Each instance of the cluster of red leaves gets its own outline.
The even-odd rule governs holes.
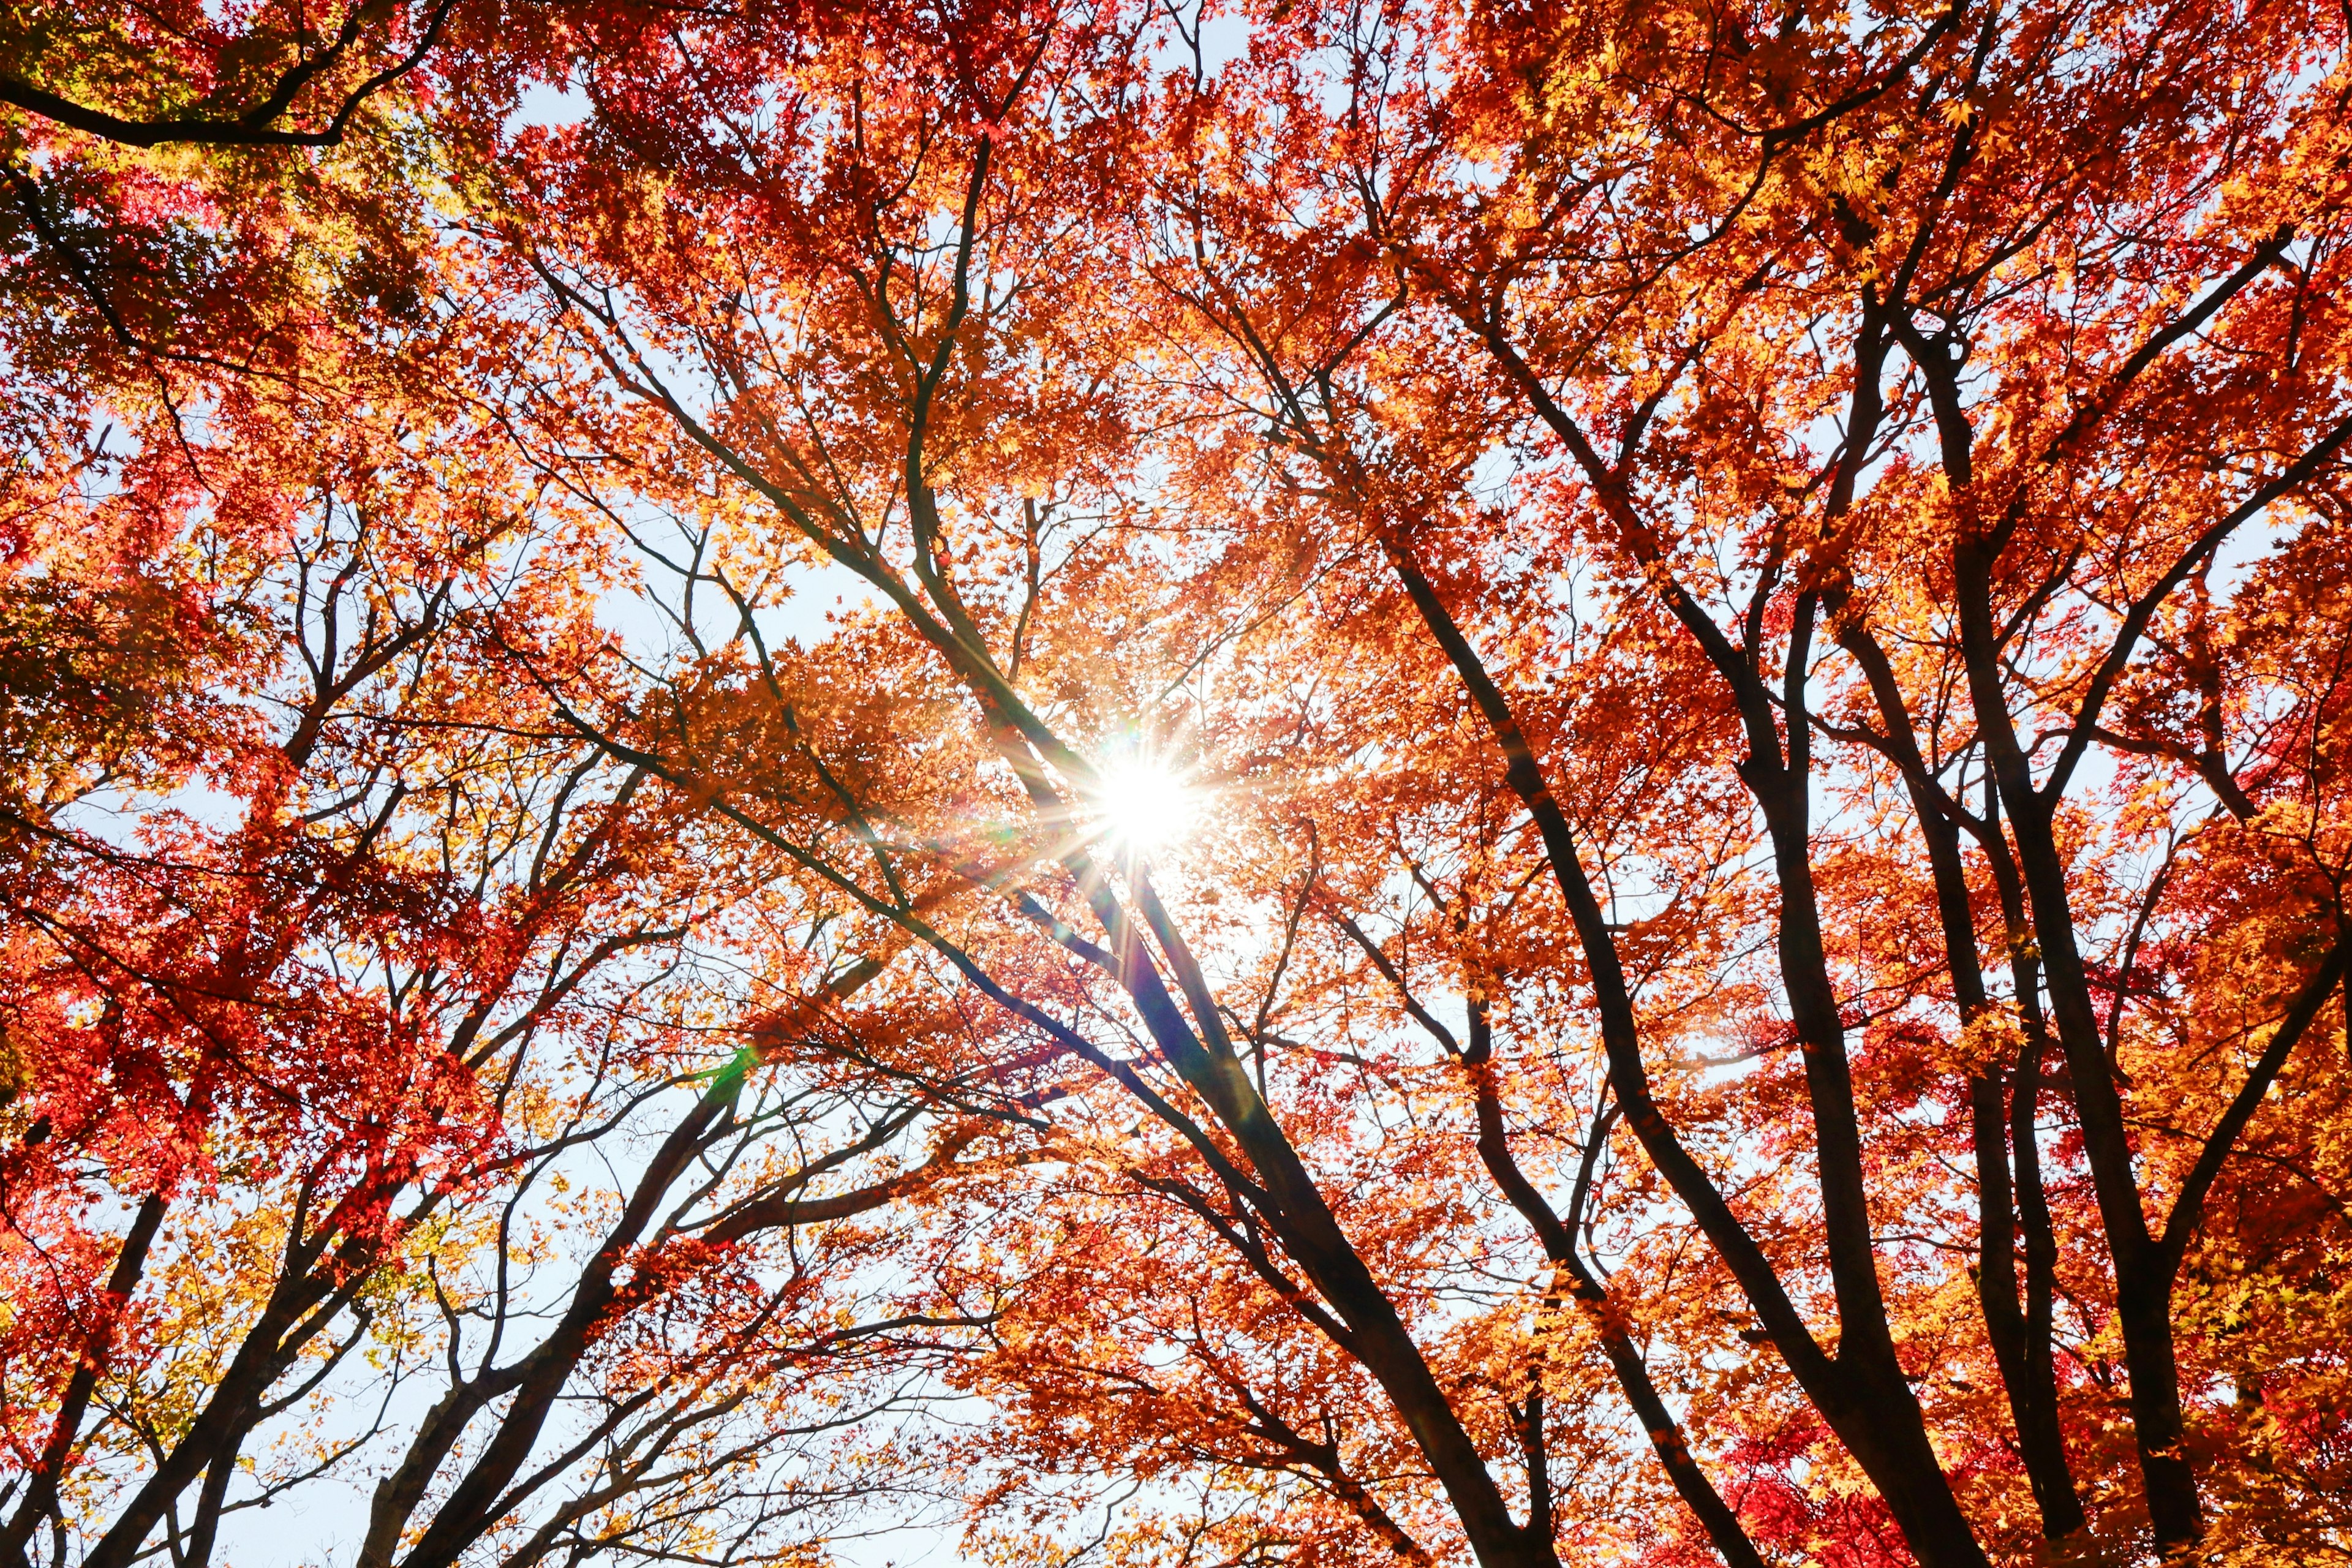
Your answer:
[[[373,1467],[362,1564],[810,1552],[845,1496],[895,1485],[951,1500],[974,1552],[1004,1562],[1979,1564],[2057,1555],[2317,1561],[2346,1552],[2352,1130],[2342,1044],[2352,795],[2347,39],[2325,5],[1664,4],[581,5],[408,0],[316,17],[278,5],[37,6],[0,18],[0,358],[20,380],[0,505],[1,1422],[20,1484],[0,1510],[0,1561],[47,1536],[94,1565],[217,1555],[225,1518],[314,1478]],[[1180,776],[1189,818],[1152,846],[1116,796],[1136,771]],[[919,1395],[989,1404],[976,1430],[861,1421]]]

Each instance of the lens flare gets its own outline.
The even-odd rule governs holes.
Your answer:
[[[1160,762],[1133,758],[1112,764],[1102,772],[1096,804],[1106,836],[1118,846],[1147,851],[1164,847],[1182,837],[1196,820],[1200,802],[1181,775]]]

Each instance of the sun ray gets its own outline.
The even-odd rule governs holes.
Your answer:
[[[1164,760],[1145,754],[1120,759],[1102,770],[1094,799],[1098,832],[1116,847],[1146,852],[1164,849],[1179,841],[1197,824],[1203,802],[1183,775]]]

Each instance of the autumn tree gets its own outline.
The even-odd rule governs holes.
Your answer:
[[[223,369],[219,353],[91,360],[65,416],[112,420],[76,454],[22,444],[5,588],[8,771],[0,809],[10,997],[0,1012],[0,1165],[5,1556],[205,1562],[227,1547],[226,1519],[382,1468],[360,1552],[370,1561],[508,1560],[733,1539],[737,1550],[791,1550],[875,1481],[831,1476],[826,1441],[853,1413],[898,1400],[927,1331],[853,1278],[885,1233],[864,1220],[963,1151],[1006,1109],[995,1096],[856,1070],[854,1046],[887,1014],[892,1039],[940,1026],[771,881],[725,888],[693,871],[694,835],[647,809],[632,770],[571,742],[483,627],[594,640],[595,549],[515,479],[496,433],[453,424],[415,322],[373,316],[373,338],[297,342],[282,360]],[[236,317],[197,321],[210,350],[257,347]],[[950,1131],[932,1167],[921,1151],[943,1111]],[[84,302],[103,320],[138,291]],[[59,345],[18,334],[26,360]]]
[[[930,1439],[866,1428],[846,1475],[928,1474],[1003,1561],[1974,1563],[2060,1555],[2263,1561],[2344,1551],[2343,669],[2340,16],[2313,7],[2172,8],[2119,1],[2059,15],[1978,6],[1086,6],[355,11],[331,39],[260,14],[189,19],[170,71],[125,75],[118,26],[60,24],[5,81],[46,193],[108,169],[107,245],[148,221],[119,179],[168,180],[235,307],[210,311],[169,268],[90,269],[47,195],[26,203],[10,352],[62,366],[84,333],[132,444],[103,458],[65,380],[25,433],[16,620],[90,656],[9,669],[13,864],[11,1219],[29,1300],[9,1390],[26,1481],[10,1520],[109,1563],[212,1552],[221,1512],[303,1476],[379,1463],[361,1561],[391,1564],[770,1549],[835,1473],[797,1448],[916,1391],[979,1397],[995,1416]],[[260,1458],[280,1414],[373,1388],[385,1414]],[[136,834],[87,825],[99,789],[140,801]],[[528,80],[572,94],[562,124],[517,112]]]
[[[886,1401],[903,1370],[869,1371],[868,1346],[900,1331],[850,1279],[872,1231],[844,1227],[919,1178],[888,1163],[944,1111],[971,1110],[944,1163],[1003,1110],[986,1092],[908,1091],[844,1066],[851,1045],[884,1014],[898,1037],[938,1025],[885,1002],[876,963],[836,954],[773,886],[726,889],[691,873],[694,836],[644,808],[639,777],[530,719],[497,647],[469,631],[488,595],[506,627],[580,628],[579,558],[535,573],[508,554],[498,495],[445,428],[420,462],[348,421],[330,437],[340,458],[291,515],[253,517],[301,459],[285,451],[214,453],[213,473],[250,462],[263,480],[215,493],[250,534],[197,528],[212,556],[204,620],[240,642],[185,734],[162,703],[142,717],[186,762],[179,788],[110,831],[89,799],[16,815],[10,959],[6,1418],[17,1471],[4,1530],[12,1554],[42,1539],[90,1563],[209,1558],[225,1518],[390,1451],[360,1551],[368,1561],[450,1562],[491,1542],[508,1561],[631,1541],[709,1538],[729,1518],[754,1543],[824,1504],[828,1484],[794,1457],[868,1389]],[[821,1069],[806,1065],[813,1034],[831,1037]]]
[[[1925,1423],[1881,1245],[1917,1198],[1883,1175],[1918,1066],[1865,1101],[1853,1040],[1950,1038],[1975,1215],[1973,1287],[2045,1534],[2068,1540],[2086,1521],[2059,1412],[2052,1321],[2059,1264],[2039,1110],[2047,1076],[2098,1227],[2078,1239],[2085,1331],[2113,1338],[2156,1546],[2182,1551],[2202,1531],[2173,1305],[2207,1204],[2257,1109],[2343,977],[2341,876],[2324,754],[2342,647],[2328,607],[2307,611],[2305,675],[2229,665],[2215,599],[2334,548],[2328,489],[2347,434],[2313,281],[2335,255],[2340,123],[2327,91],[2229,63],[2295,58],[2317,79],[2339,58],[2327,23],[2274,13],[2011,17],[1951,7],[1818,38],[1760,18],[1479,20],[1453,34],[1409,16],[1331,20],[1343,71],[1300,56],[1251,107],[1265,140],[1299,133],[1292,185],[1254,213],[1238,179],[1179,197],[1198,255],[1241,253],[1192,292],[1256,372],[1258,406],[1386,560],[1503,753],[1573,921],[1627,1124],[1734,1277],[1772,1344],[1925,1560],[1977,1560]],[[1800,1053],[1833,1344],[1817,1339],[1776,1260],[1654,1099],[1622,937],[1576,845],[1614,837],[1547,773],[1578,746],[1619,737],[1546,712],[1554,668],[1507,603],[1591,561],[1574,612],[1646,641],[1724,716],[1714,758],[1751,796],[1775,895],[1773,990]],[[1302,316],[1256,259],[1307,250],[1361,269],[1352,307]],[[1876,816],[1886,795],[1908,806],[1917,850],[1823,842],[1822,785]],[[2275,886],[2261,938],[2208,900],[2224,885]],[[1916,947],[1870,932],[1894,897],[1933,917]],[[1477,466],[1508,457],[1514,505],[1480,495]],[[2178,1013],[2180,1005],[2233,1018],[2213,1043]],[[2301,766],[2268,751],[2286,732],[2312,737]],[[1983,947],[2007,957],[2007,997],[1989,987]],[[1306,175],[1307,149],[1341,150]]]

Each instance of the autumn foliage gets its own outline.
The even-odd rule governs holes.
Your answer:
[[[37,0],[0,26],[0,1564],[828,1563],[932,1552],[1003,1565],[2328,1563],[2352,1559],[2352,67],[2345,11],[2318,4],[1212,4],[672,6],[613,0],[100,5]]]

